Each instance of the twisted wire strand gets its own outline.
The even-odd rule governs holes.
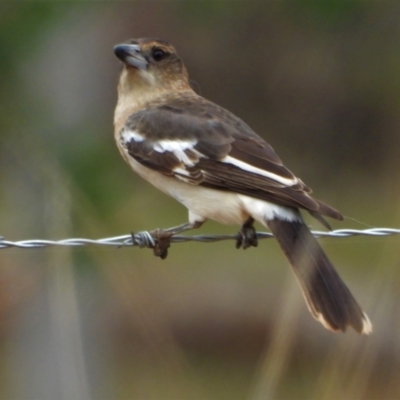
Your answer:
[[[117,247],[136,246],[143,248],[153,248],[157,241],[155,231],[142,231],[138,233],[98,239],[78,238],[71,238],[59,240],[52,240],[36,239],[16,241],[10,241],[0,236],[0,249],[11,248],[21,248],[25,249],[38,248],[42,248],[52,246],[66,246],[77,247],[93,245],[102,246],[113,246]],[[388,228],[371,228],[362,230],[348,229],[343,229],[332,231],[312,231],[315,237],[321,238],[326,237],[342,238],[353,236],[383,236],[396,235],[400,234],[400,229]],[[171,243],[181,243],[190,241],[207,243],[228,240],[237,240],[240,234],[222,235],[216,235],[204,234],[191,236],[185,235],[174,235],[171,239]],[[273,237],[272,233],[266,232],[257,232],[258,239],[267,239]]]

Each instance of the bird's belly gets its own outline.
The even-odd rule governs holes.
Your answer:
[[[230,191],[218,190],[197,185],[193,185],[179,180],[177,178],[168,176],[143,166],[131,157],[124,154],[126,159],[136,173],[152,184],[157,188],[182,203],[189,211],[189,218],[190,222],[203,221],[207,219],[211,219],[222,224],[233,225],[242,225],[250,216],[265,226],[267,221],[276,217],[285,220],[301,220],[299,213],[293,209]]]
[[[174,177],[170,177],[145,167],[129,156],[125,158],[136,173],[160,190],[179,201],[189,210],[191,223],[200,220],[211,219],[223,224],[236,225],[240,225],[250,216],[243,206],[240,195],[232,192],[212,189],[197,185],[193,185],[180,181]]]
[[[238,194],[231,192],[227,192],[200,186],[195,186],[177,181],[180,185],[175,186],[171,195],[188,208],[189,212],[189,218],[190,222],[195,222],[199,220],[211,219],[222,224],[233,225],[242,225],[247,220],[250,215],[245,209]]]

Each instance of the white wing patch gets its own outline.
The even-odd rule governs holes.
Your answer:
[[[126,144],[133,140],[133,141],[138,142],[143,142],[145,139],[145,137],[141,134],[138,132],[126,129],[123,129],[122,133],[121,134],[122,141]]]
[[[171,152],[176,158],[178,160],[186,166],[193,167],[197,160],[193,160],[193,155],[196,155],[197,159],[203,155],[193,148],[197,143],[197,139],[187,140],[172,140],[166,139],[153,141],[145,137],[145,135],[133,130],[124,129],[121,133],[121,140],[125,145],[132,141],[139,143],[147,140],[147,145],[151,147],[158,153]],[[185,152],[188,150],[191,151],[189,155]],[[182,168],[178,173],[183,173]],[[189,158],[191,154],[192,158]]]
[[[187,140],[174,140],[164,139],[166,140],[161,140],[154,142],[154,150],[158,152],[164,152],[168,151],[171,152],[180,151],[184,151],[188,149],[192,149],[197,143],[197,140],[185,141]]]
[[[194,151],[194,147],[197,143],[197,140],[161,140],[153,143],[153,149],[159,153],[169,152],[173,153],[175,157],[185,165],[190,167],[194,166],[193,160],[186,154],[185,150],[191,150],[192,153],[195,152],[199,154],[195,149]]]
[[[253,166],[247,163],[230,156],[225,156],[221,161],[225,163],[228,163],[236,166],[243,170],[263,176],[281,183],[287,186],[292,186],[298,184],[299,181],[298,178],[291,179],[283,177],[268,171]]]

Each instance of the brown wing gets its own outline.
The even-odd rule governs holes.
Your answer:
[[[252,131],[248,125],[228,111],[198,96],[189,93],[178,98],[165,98],[130,116],[127,123],[121,133],[121,141],[130,155],[143,165],[192,184],[202,185],[221,190],[228,190],[287,206],[304,208],[312,214],[320,214],[341,220],[343,216],[336,210],[311,197],[311,189],[285,167],[270,145]]]

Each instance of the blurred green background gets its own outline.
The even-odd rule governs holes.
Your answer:
[[[102,238],[147,229],[173,226],[186,221],[186,210],[135,176],[120,157],[114,143],[112,121],[120,66],[111,47],[131,37],[159,37],[172,42],[186,63],[195,91],[233,111],[273,145],[287,166],[313,188],[316,196],[341,210],[348,218],[342,223],[333,222],[333,228],[399,227],[400,117],[400,3],[393,1],[201,1],[0,2],[0,234],[11,240],[78,237]],[[262,241],[257,249],[235,250],[233,242],[173,245],[166,261],[157,260],[149,250],[90,247],[86,248],[6,249],[0,251],[0,399],[190,399],[400,399],[399,238],[362,236],[344,239],[321,239],[322,244],[375,325],[371,337],[361,337],[352,331],[339,335],[327,331],[309,315],[289,266],[273,240]],[[239,227],[222,227],[209,221],[200,231],[206,233],[236,232]],[[308,220],[314,229],[323,229],[314,221]]]

